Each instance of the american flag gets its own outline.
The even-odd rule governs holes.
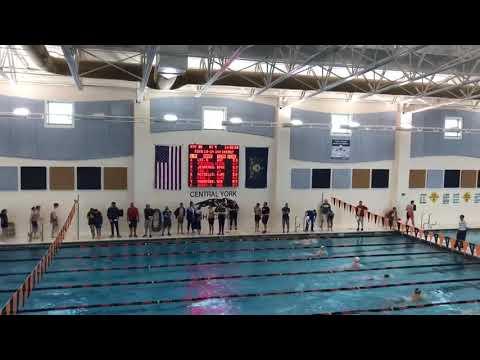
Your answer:
[[[173,146],[155,145],[155,177],[154,181],[156,189],[167,190],[181,190],[181,181],[182,183],[181,170],[182,165],[181,158],[181,146]]]

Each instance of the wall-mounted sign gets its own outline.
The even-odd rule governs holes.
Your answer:
[[[465,202],[469,202],[471,199],[472,195],[468,192],[466,192],[463,196],[463,198]]]
[[[459,204],[460,202],[460,195],[459,193],[455,193],[454,195],[453,193],[452,199],[452,203],[455,204]]]
[[[238,197],[238,193],[237,190],[204,190],[200,191],[191,191],[187,194],[192,198],[221,198]]]
[[[427,202],[427,194],[420,194],[420,198],[419,203],[422,204],[426,204]]]
[[[446,193],[448,194],[443,194],[442,203],[443,204],[449,204],[450,202],[450,194]]]
[[[331,152],[331,158],[333,159],[337,159],[348,160],[350,157],[350,139],[332,139]]]
[[[432,202],[433,203],[437,203],[435,202],[439,199],[439,195],[435,192],[431,193],[429,197]]]
[[[189,144],[188,175],[188,183],[189,187],[239,187],[239,145],[209,145]]]
[[[480,193],[475,193],[474,198],[474,203],[480,203]]]

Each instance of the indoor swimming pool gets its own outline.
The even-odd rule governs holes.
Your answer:
[[[385,314],[480,314],[480,260],[471,259],[401,235],[359,236],[352,234],[351,237],[310,238],[304,239],[242,238],[199,240],[127,241],[107,244],[94,242],[81,245],[69,244],[61,248],[50,267],[18,313],[26,315],[113,315],[120,314],[167,315],[230,315]],[[31,247],[22,249],[3,248],[0,252],[0,300],[4,303],[46,251],[46,247]],[[425,296],[420,302],[411,302],[410,297],[415,288],[420,288]],[[354,257],[359,257],[361,265],[358,270],[351,267]],[[329,255],[317,254],[323,244]]]

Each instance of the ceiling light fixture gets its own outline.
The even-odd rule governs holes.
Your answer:
[[[303,125],[303,121],[299,119],[292,119],[290,123],[295,126],[298,126]]]
[[[177,115],[173,114],[165,114],[163,117],[164,120],[167,121],[174,122],[172,121],[177,121],[178,119]]]
[[[234,117],[230,118],[230,123],[235,124],[239,124],[243,122],[242,118],[238,117]]]
[[[13,114],[16,116],[28,116],[30,114],[30,110],[27,108],[21,107],[23,108],[16,108],[13,110]]]

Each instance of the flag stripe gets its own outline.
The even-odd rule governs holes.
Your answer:
[[[182,165],[181,160],[181,145],[166,146],[160,145],[155,145],[155,178],[154,180],[155,188],[159,189],[176,191],[181,190],[181,184],[182,180],[181,173],[181,169]]]

